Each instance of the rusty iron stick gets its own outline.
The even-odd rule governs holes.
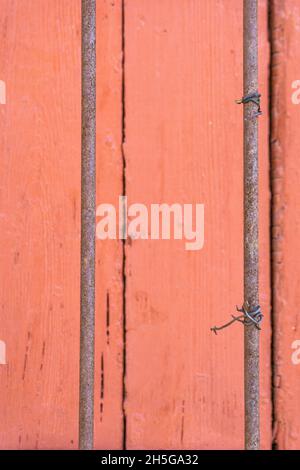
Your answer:
[[[79,418],[79,448],[85,450],[93,449],[94,434],[93,430],[94,426],[94,343],[95,327],[94,323],[95,311],[95,195],[96,187],[95,183],[96,111],[96,0],[82,0],[82,103],[82,107],[81,190],[81,285],[80,340],[80,387]]]
[[[250,309],[254,309],[259,304],[258,249],[258,131],[257,106],[251,101],[244,104],[244,302],[248,303]],[[250,450],[259,450],[260,442],[259,392],[259,331],[253,323],[244,327],[244,370],[245,390],[245,449]],[[243,54],[244,60],[243,68],[244,72],[244,97],[258,92],[258,23],[257,0],[244,0],[243,14],[244,18],[244,50]]]

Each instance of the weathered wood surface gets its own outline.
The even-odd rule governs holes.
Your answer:
[[[215,337],[210,331],[210,327],[227,319],[242,298],[242,109],[233,102],[242,95],[242,3],[235,0],[212,1],[180,0],[180,9],[174,0],[126,0],[124,32],[122,28],[122,0],[97,0],[97,19],[97,202],[116,203],[125,183],[129,202],[205,203],[205,247],[200,252],[186,252],[182,241],[130,241],[124,249],[120,241],[97,241],[96,301],[95,444],[97,448],[121,448],[125,439],[128,448],[241,448],[243,444],[243,332],[239,324]],[[7,105],[0,104],[1,193],[0,337],[7,345],[7,365],[0,365],[0,448],[76,448],[78,433],[80,197],[80,0],[0,0],[0,80],[6,81]],[[267,1],[260,0],[260,89],[263,94],[263,115],[260,119],[261,261],[261,302],[265,315],[262,337],[262,440],[264,449],[271,446],[270,319],[268,140],[268,78]],[[126,288],[124,293],[123,265],[124,259]],[[122,97],[123,71],[125,80],[125,93]],[[127,425],[124,439],[124,413]],[[126,355],[126,370],[124,374],[124,351]],[[124,298],[126,331],[124,335]],[[122,71],[122,47],[125,53]]]
[[[181,2],[179,15],[177,2],[169,1],[128,0],[125,9],[126,169],[128,202],[205,203],[205,246],[201,252],[186,252],[182,241],[134,241],[126,247],[127,294],[126,299],[127,325],[127,375],[126,386],[127,444],[129,448],[243,448],[243,332],[238,324],[216,336],[210,333],[210,327],[227,319],[237,303],[243,300],[242,175],[242,109],[233,102],[242,95],[242,3],[233,0],[203,2],[188,0]],[[270,374],[269,255],[268,116],[268,79],[267,2],[259,2],[260,27],[260,88],[263,95],[264,116],[260,119],[261,273],[261,304],[266,316],[262,338],[262,447],[269,448],[271,441]]]

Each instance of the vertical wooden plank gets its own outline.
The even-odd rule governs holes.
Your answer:
[[[1,276],[0,289],[1,307],[0,336],[7,346],[7,365],[0,365],[1,424],[0,435],[0,448],[76,448],[78,431],[79,322],[80,190],[80,5],[79,1],[1,0],[0,31],[1,80],[6,82],[7,102],[0,107],[1,130],[0,134],[1,162],[1,230]]]
[[[300,113],[299,86],[299,77],[300,6],[298,0],[273,0],[271,4],[272,70],[272,177],[273,199],[272,211],[273,295],[274,343],[274,396],[275,402],[274,445],[280,449],[299,449],[300,441],[300,407],[299,400],[300,386],[299,381],[300,367],[299,362],[300,330],[299,317],[300,297],[299,293],[300,279],[300,271],[298,257],[298,249],[300,233],[299,183],[300,179],[299,164],[299,153],[300,139],[298,127]]]
[[[122,448],[123,440],[123,412],[122,408],[123,380],[123,289],[122,273],[123,253],[121,240],[98,240],[96,242],[96,353],[95,376],[95,448]],[[122,0],[103,0],[97,2],[97,161],[97,204],[108,203],[118,207],[118,198],[122,193],[123,184],[122,139]],[[97,223],[102,219],[97,217]]]
[[[242,109],[237,108],[234,102],[242,93],[242,4],[233,0],[219,1],[127,0],[125,4],[125,76],[126,136],[125,153],[128,202],[157,203],[205,203],[205,245],[202,251],[186,251],[183,241],[130,240],[126,248],[126,351],[127,363],[126,386],[127,448],[243,448],[243,333],[239,324],[216,337],[209,331],[211,326],[228,318],[235,304],[242,301]],[[262,446],[269,449],[271,441],[270,383],[269,278],[268,119],[266,113],[260,123],[261,167],[261,303],[266,315],[262,343]],[[260,1],[260,80],[263,97],[263,109],[267,111],[267,1]]]
[[[1,79],[7,87],[7,104],[1,107],[1,152],[3,160],[1,179],[1,240],[3,245],[1,265],[1,290],[2,308],[0,340],[5,342],[7,349],[7,364],[0,366],[2,400],[0,410],[2,422],[0,444],[2,448],[76,448],[78,428],[79,301],[80,200],[80,1],[44,2],[37,0],[12,2],[1,0]],[[118,241],[97,241],[96,295],[95,446],[99,448],[121,448],[123,433],[122,394],[123,355],[122,330],[122,243]],[[97,202],[117,203],[122,190],[122,61],[121,0],[97,2],[98,39],[97,44]]]

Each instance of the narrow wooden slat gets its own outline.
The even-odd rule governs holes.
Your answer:
[[[123,413],[122,409],[123,393],[123,284],[122,275],[123,249],[121,240],[100,240],[96,239],[96,350],[95,373],[95,448],[121,449],[123,442]],[[122,194],[123,180],[123,166],[121,149],[122,135],[122,0],[111,1],[105,0],[97,3],[97,186],[97,204],[108,203],[118,206],[118,197]],[[96,222],[102,220],[97,216]]]
[[[151,241],[133,240],[126,246],[127,377],[126,384],[127,448],[243,448],[243,331],[239,324],[216,337],[210,331],[210,327],[233,312],[235,304],[243,300],[243,266],[242,129],[242,111],[233,101],[242,94],[242,45],[242,5],[232,0],[204,2],[189,0],[181,2],[179,15],[177,2],[170,0],[153,1],[133,0],[126,2],[125,33],[126,174],[128,202],[159,203],[205,203],[205,246],[200,252],[186,252],[182,241]],[[261,166],[261,302],[266,314],[262,339],[262,448],[269,448],[271,444],[269,294],[268,116],[266,112],[260,124]],[[267,64],[269,51],[267,41],[267,2],[259,2],[260,32],[261,90],[263,94],[263,108],[267,110]]]

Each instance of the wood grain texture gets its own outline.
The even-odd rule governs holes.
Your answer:
[[[80,194],[80,1],[7,1],[1,0],[1,78],[7,85],[7,106],[1,106],[1,241],[5,249],[1,251],[1,339],[7,343],[7,365],[1,367],[1,425],[0,448],[77,448],[78,427],[79,319]],[[123,346],[122,305],[122,243],[114,241],[98,242],[96,246],[97,252],[96,287],[95,442],[97,448],[118,448],[122,446],[123,425],[122,402]],[[122,157],[121,152],[122,128],[122,62],[121,1],[97,1],[97,54],[98,58],[97,69],[97,202],[117,202],[122,190]]]
[[[216,337],[208,330],[212,326],[227,320],[236,303],[242,301],[242,109],[233,102],[242,94],[242,4],[236,0],[125,0],[125,28],[122,32],[122,0],[97,0],[97,202],[117,203],[125,182],[129,202],[205,203],[205,246],[201,252],[186,252],[183,241],[127,241],[125,252],[126,293],[123,282],[123,247],[120,241],[97,241],[96,298],[95,448],[121,448],[124,434],[123,402],[124,397],[127,428],[125,437],[127,448],[241,448],[243,444],[243,331],[238,325]],[[1,298],[0,337],[7,345],[7,365],[0,364],[0,448],[77,448],[78,431],[80,203],[80,0],[0,0],[0,79],[6,82],[8,104],[0,106],[0,182]],[[262,414],[263,448],[269,448],[271,443],[269,293],[269,227],[267,80],[268,76],[267,1],[260,0],[260,89],[263,94],[263,116],[260,120],[261,264],[261,303],[266,316],[262,337]],[[125,46],[125,97],[122,101],[122,46]],[[126,297],[126,341],[124,345],[123,302]],[[123,369],[124,347],[126,351],[126,376]],[[122,137],[123,117],[125,126],[124,143]]]
[[[122,278],[123,264],[123,249],[121,240],[96,240],[96,350],[95,373],[95,448],[122,448],[123,440],[123,412],[122,408],[123,382],[123,282]],[[118,197],[123,193],[122,133],[122,0],[104,0],[97,3],[97,162],[97,204],[108,203],[118,206]],[[101,219],[97,217],[97,222]]]
[[[298,129],[300,106],[292,103],[292,96],[300,87],[292,88],[293,81],[300,80],[299,72],[300,6],[298,0],[287,0],[283,1],[273,0],[271,4],[272,8],[272,104],[272,178],[273,200],[272,208],[273,298],[274,338],[274,419],[274,443],[280,449],[299,449],[300,441],[300,406],[299,402],[300,386],[300,365],[292,362],[292,354],[297,351],[291,345],[300,338],[299,310],[300,302],[300,272],[298,256],[300,229],[299,183],[300,179],[299,160],[299,152],[300,138]]]
[[[210,331],[210,326],[227,320],[236,303],[242,302],[242,209],[242,110],[233,103],[242,94],[242,3],[233,0],[201,2],[192,0],[181,0],[179,14],[178,3],[171,0],[126,0],[125,5],[125,32],[126,178],[128,202],[159,203],[205,203],[205,247],[199,252],[185,252],[183,241],[151,241],[133,240],[126,248],[126,281],[127,363],[126,388],[127,448],[243,448],[243,332],[238,324],[215,337]],[[268,177],[268,119],[266,111],[260,122],[260,178],[261,208],[260,216],[261,286],[261,304],[266,315],[262,337],[262,448],[269,448],[271,444],[270,370],[269,202]],[[267,110],[267,70],[269,50],[267,40],[267,1],[260,1],[260,87],[263,94],[263,109]]]
[[[0,137],[1,161],[0,177],[1,187],[0,201],[1,205],[1,278],[0,287],[1,309],[1,338],[7,344],[7,364],[0,367],[1,420],[0,439],[1,448],[37,449],[42,448],[77,448],[78,420],[79,331],[79,264],[80,242],[80,11],[78,2],[55,0],[49,1],[31,0],[0,0],[0,70],[7,89],[7,104],[0,107],[1,131]]]

